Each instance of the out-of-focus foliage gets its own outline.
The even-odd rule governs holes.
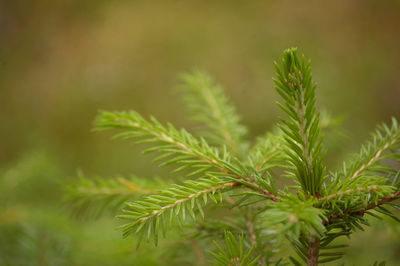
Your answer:
[[[78,220],[71,216],[70,207],[63,206],[63,197],[61,190],[63,181],[59,162],[55,161],[47,152],[39,150],[28,154],[16,163],[10,164],[7,169],[0,172],[0,193],[1,197],[0,212],[0,265],[20,266],[33,265],[115,265],[116,261],[120,265],[159,265],[160,257],[165,257],[167,249],[169,258],[165,260],[165,264],[187,265],[187,261],[171,255],[178,245],[173,237],[161,245],[161,250],[147,249],[135,250],[131,241],[121,240],[120,233],[113,229],[117,224],[108,218],[86,221]],[[190,261],[196,256],[191,249],[186,246],[186,259]],[[88,185],[89,180],[85,180],[81,186],[87,187],[95,184]],[[135,179],[124,179],[123,183],[128,180],[132,181]]]
[[[215,265],[223,266],[224,265],[248,265],[250,266],[257,265],[259,257],[252,256],[252,252],[255,247],[254,245],[250,247],[245,247],[244,240],[244,236],[239,236],[239,240],[230,232],[225,232],[225,245],[227,249],[226,252],[216,241],[214,243],[218,250],[218,253],[211,253],[215,259]]]
[[[184,101],[188,107],[188,110],[191,115],[193,120],[200,122],[210,129],[206,130],[202,133],[209,137],[216,145],[220,145],[225,144],[236,156],[247,147],[238,147],[240,143],[242,146],[247,145],[243,138],[247,131],[245,127],[239,123],[240,119],[234,107],[229,103],[225,94],[220,85],[217,85],[210,76],[204,73],[198,71],[191,74],[182,74],[182,80],[184,85],[181,86]]]
[[[97,218],[106,211],[110,211],[109,214],[115,214],[118,209],[125,201],[139,197],[150,193],[154,193],[165,185],[165,181],[158,179],[151,182],[150,180],[136,177],[125,178],[121,177],[104,179],[100,177],[94,178],[87,178],[81,171],[78,174],[79,181],[72,182],[68,187],[67,185],[65,200],[74,212],[77,217],[86,218],[92,217]]]
[[[1,259],[12,260],[12,265],[38,261],[41,250],[39,244],[28,252],[29,243],[45,243],[41,246],[55,249],[44,252],[47,263],[52,256],[55,265],[115,265],[116,260],[120,264],[154,265],[159,252],[149,248],[150,256],[146,256],[144,250],[134,251],[132,239],[120,240],[120,234],[112,229],[118,223],[105,217],[95,221],[79,222],[71,218],[61,202],[61,185],[68,184],[78,167],[86,173],[128,177],[132,173],[147,177],[151,166],[151,176],[164,176],[172,180],[176,175],[169,175],[169,168],[154,170],[147,157],[140,156],[136,148],[90,132],[92,121],[98,109],[136,109],[146,116],[151,112],[163,121],[167,120],[186,127],[185,110],[173,89],[177,82],[176,74],[197,67],[208,71],[229,90],[229,94],[253,135],[260,135],[274,123],[278,109],[272,103],[279,95],[274,93],[270,79],[274,75],[271,60],[277,59],[283,48],[298,45],[313,61],[313,69],[319,88],[317,96],[321,105],[342,118],[341,135],[335,130],[323,134],[329,151],[326,160],[327,166],[338,165],[337,158],[345,152],[356,151],[376,124],[392,115],[399,117],[400,82],[398,73],[400,60],[398,30],[400,26],[400,6],[398,1],[344,0],[325,2],[314,0],[310,2],[276,1],[92,1],[37,1],[13,0],[0,2],[0,148],[1,234],[0,241]],[[366,235],[354,234],[350,244],[346,264],[365,265],[388,258],[388,266],[399,261],[399,227],[394,224],[389,229],[376,221],[373,230],[367,230]],[[171,243],[176,253],[196,255],[189,252],[195,244]],[[189,261],[180,261],[177,265],[187,265]],[[375,241],[366,241],[373,235]]]

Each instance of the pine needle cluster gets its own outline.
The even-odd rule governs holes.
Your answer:
[[[253,146],[245,139],[247,130],[240,122],[240,118],[219,85],[203,72],[188,73],[182,76],[181,92],[193,120],[200,123],[207,132],[196,137],[184,129],[178,129],[170,124],[164,125],[154,118],[146,119],[136,112],[100,112],[95,123],[96,131],[119,130],[115,137],[134,141],[138,144],[145,143],[150,147],[144,153],[157,153],[156,161],[162,166],[173,165],[183,179],[177,184],[153,184],[147,179],[119,179],[108,181],[93,181],[83,176],[68,189],[68,196],[81,212],[93,210],[97,214],[108,208],[115,209],[124,204],[120,218],[125,221],[122,230],[124,236],[134,235],[138,240],[138,245],[144,240],[158,242],[176,228],[181,228],[188,238],[208,243],[214,240],[215,247],[207,248],[216,265],[315,265],[341,260],[347,245],[337,244],[337,239],[343,236],[349,237],[355,231],[369,225],[368,216],[379,218],[386,216],[399,221],[394,210],[399,209],[400,187],[400,126],[394,117],[390,125],[382,124],[376,129],[371,138],[350,161],[344,163],[341,170],[328,169],[324,164],[325,151],[323,142],[321,120],[327,125],[327,119],[322,119],[316,105],[315,84],[312,78],[310,61],[298,55],[297,49],[292,48],[284,51],[281,63],[275,63],[276,71],[275,88],[283,100],[278,104],[285,114],[275,129],[258,138]],[[275,184],[276,179],[289,178],[293,185],[280,187]],[[294,249],[292,255],[286,256],[279,249],[288,244]]]

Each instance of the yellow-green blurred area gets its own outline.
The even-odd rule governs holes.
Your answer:
[[[144,178],[156,176],[174,178],[168,169],[157,168],[151,161],[153,157],[140,155],[141,148],[120,140],[110,140],[110,134],[90,132],[98,110],[135,110],[147,117],[151,114],[163,122],[170,121],[178,127],[193,129],[176,88],[179,83],[178,74],[193,69],[205,69],[222,85],[250,130],[249,139],[261,135],[278,121],[277,116],[282,115],[275,103],[279,99],[271,79],[274,75],[273,61],[278,60],[284,49],[295,46],[312,61],[313,76],[317,84],[317,105],[343,120],[339,136],[331,136],[326,163],[332,171],[341,166],[340,160],[357,151],[378,122],[389,121],[391,116],[400,118],[400,1],[349,0],[325,1],[157,1],[6,0],[0,2],[0,265],[166,265],[174,261],[175,265],[196,265],[196,260],[165,259],[163,250],[169,242],[156,249],[148,245],[136,251],[134,239],[122,239],[121,232],[115,229],[118,223],[111,214],[98,220],[81,221],[73,218],[63,202],[63,186],[75,177],[78,168],[86,174],[107,177],[134,174]],[[344,265],[367,265],[386,259],[389,265],[400,265],[400,227],[393,222],[385,223],[372,221],[374,228],[352,236]],[[179,256],[181,247],[177,244],[175,256]],[[178,234],[173,239],[181,239]]]

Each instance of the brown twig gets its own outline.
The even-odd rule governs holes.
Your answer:
[[[265,188],[261,188],[258,184],[248,178],[245,178],[245,181],[257,187],[257,189],[256,189],[252,187],[248,187],[251,189],[255,191],[263,194],[267,196],[273,201],[278,202],[280,201],[277,196],[270,192],[266,189]]]
[[[197,260],[197,264],[200,266],[205,266],[206,264],[203,251],[199,245],[197,241],[198,240],[191,240],[192,247],[196,255]]]
[[[234,175],[236,178],[240,180],[241,179],[252,185],[253,186],[246,186],[246,184],[241,184],[251,189],[252,190],[267,196],[273,201],[278,202],[280,201],[278,197],[264,188],[262,188],[256,183],[249,178],[247,177],[241,177],[237,175],[235,175],[225,169],[219,168],[220,171],[226,174],[230,175]]]

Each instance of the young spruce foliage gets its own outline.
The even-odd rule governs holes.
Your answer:
[[[294,48],[284,51],[281,64],[275,64],[276,69],[275,88],[283,100],[278,104],[285,114],[274,130],[259,138],[253,148],[245,139],[246,129],[220,87],[206,74],[199,72],[183,75],[181,90],[192,118],[205,126],[207,133],[201,133],[205,137],[197,138],[184,129],[178,130],[172,124],[163,125],[154,118],[146,119],[134,111],[124,112],[100,112],[96,121],[96,130],[120,130],[116,137],[126,139],[136,139],[136,143],[148,143],[149,147],[145,152],[154,152],[160,154],[156,159],[162,166],[172,165],[185,177],[178,185],[160,181],[155,183],[148,179],[91,180],[81,176],[80,181],[69,187],[69,196],[83,213],[89,210],[100,213],[107,208],[116,208],[124,203],[123,214],[118,217],[127,221],[122,227],[124,236],[136,235],[139,240],[147,239],[156,243],[172,229],[178,227],[191,234],[186,237],[205,242],[214,240],[214,248],[208,246],[207,251],[214,259],[215,265],[314,265],[340,260],[344,253],[345,245],[339,245],[334,241],[341,236],[349,236],[356,230],[368,225],[367,215],[375,217],[387,216],[400,221],[391,211],[400,208],[400,203],[395,201],[400,198],[399,166],[400,160],[400,126],[394,117],[390,126],[382,123],[374,132],[371,139],[351,161],[343,164],[343,169],[336,171],[328,171],[323,163],[325,151],[321,134],[320,115],[316,107],[315,84],[312,80],[310,62],[298,54]],[[277,188],[274,181],[281,176],[292,179],[295,186]],[[295,252],[286,258],[278,249],[289,242]],[[220,208],[216,213],[215,206]]]

